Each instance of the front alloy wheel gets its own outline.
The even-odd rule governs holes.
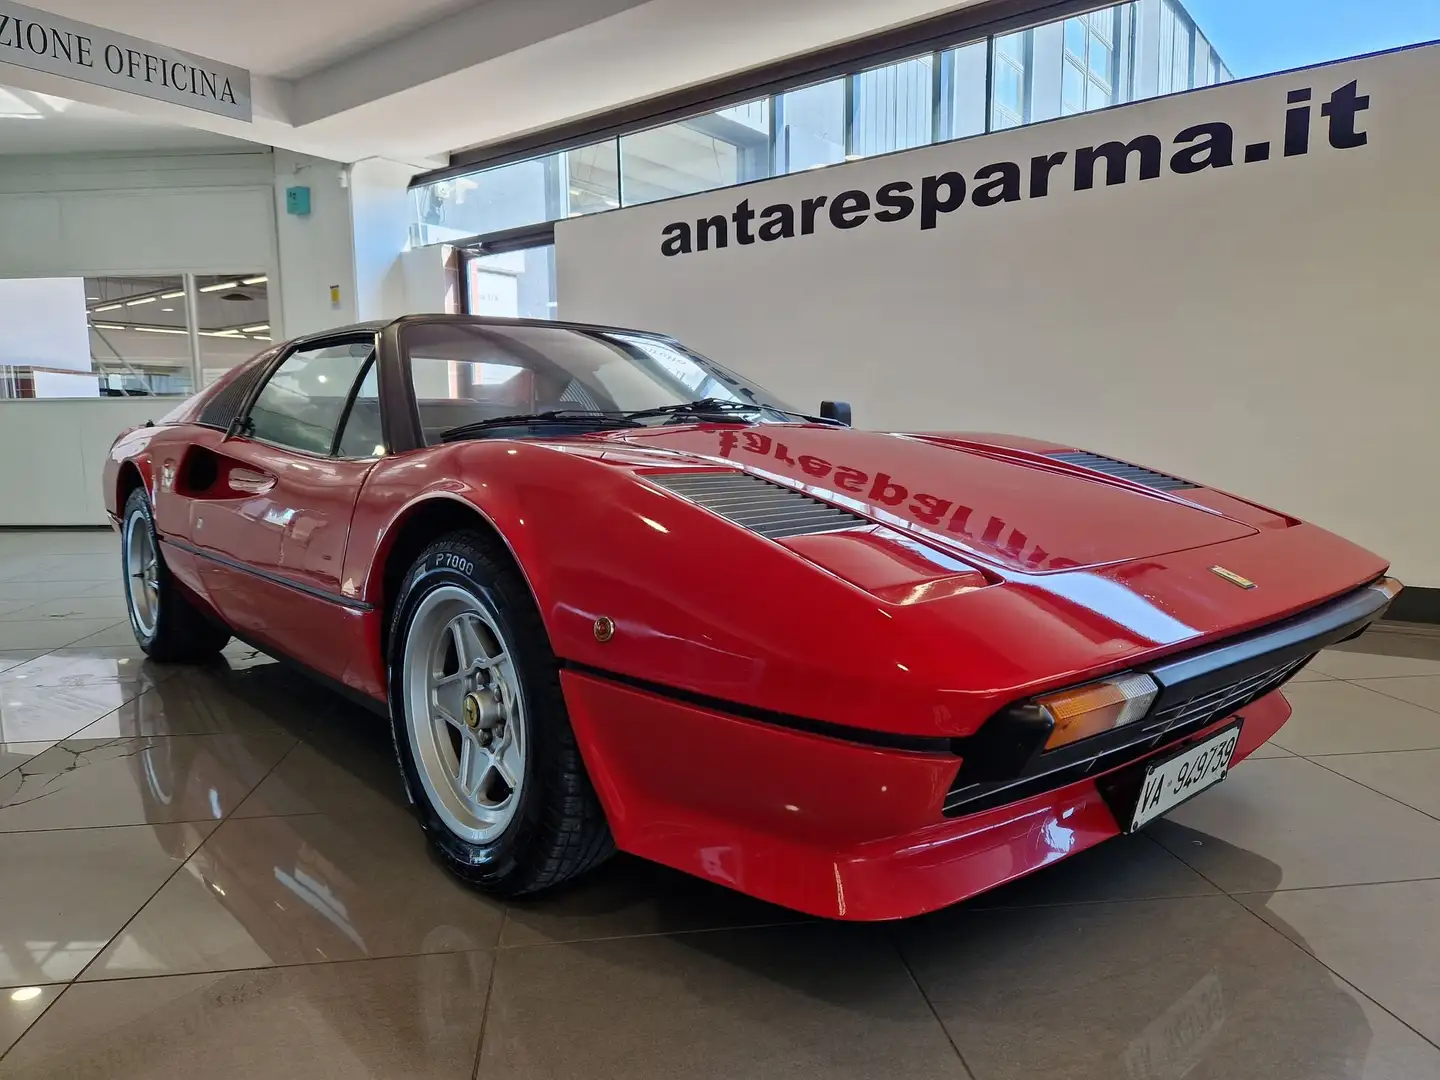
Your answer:
[[[425,596],[416,611],[405,646],[403,679],[409,740],[419,779],[435,811],[454,834],[473,844],[485,844],[497,837],[512,820],[522,792],[526,770],[527,719],[522,687],[513,662],[514,649],[499,626],[470,592],[455,586],[441,586]]]
[[[501,544],[485,536],[459,531],[436,541],[418,555],[401,585],[390,628],[390,708],[396,753],[407,793],[433,848],[455,874],[474,884],[507,897],[532,892],[564,882],[602,862],[614,849],[601,804],[585,771],[560,684],[559,665],[527,583]]]

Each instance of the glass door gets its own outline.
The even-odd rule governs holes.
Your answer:
[[[553,320],[556,316],[555,246],[552,241],[498,251],[482,243],[477,254],[466,255],[465,263],[465,310],[468,314]]]

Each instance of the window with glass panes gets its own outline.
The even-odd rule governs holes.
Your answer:
[[[1065,20],[1062,80],[1062,114],[1067,115],[1104,107],[1115,103],[1117,26],[1119,17],[1119,7],[1112,7],[1083,16]]]
[[[878,66],[860,64],[821,82],[788,86],[701,114],[646,127],[630,128],[587,145],[422,183],[412,192],[415,237],[422,244],[468,240],[544,225],[568,217],[714,189],[941,141],[1001,130],[1224,81],[1233,77],[1178,0],[1125,0],[1102,9],[999,35],[961,40]],[[550,280],[537,258],[534,281]],[[536,235],[530,250],[549,246],[549,239]],[[552,303],[554,294],[535,292],[542,304]]]
[[[1181,8],[1169,0],[1162,0],[1160,14],[1160,67],[1159,94],[1178,93],[1193,87],[1191,64],[1192,31],[1190,21]]]
[[[999,129],[1019,126],[1025,123],[1025,93],[1031,31],[1021,32],[993,38],[992,113],[992,128]]]

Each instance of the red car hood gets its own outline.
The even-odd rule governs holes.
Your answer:
[[[697,461],[724,464],[795,487],[883,522],[924,535],[982,563],[1026,573],[1100,566],[1152,557],[1239,539],[1259,532],[1253,525],[1175,496],[1057,462],[1040,454],[956,439],[876,433],[836,427],[775,425],[762,428],[693,427],[627,432],[623,439],[632,446],[667,450]]]
[[[434,448],[421,464],[448,484],[513,493],[490,513],[513,520],[517,560],[534,568],[532,580],[556,653],[571,663],[728,702],[855,727],[905,734],[966,735],[1003,705],[1044,689],[1072,684],[1289,617],[1379,577],[1385,560],[1316,527],[1202,487],[1163,492],[1047,457],[1067,447],[996,435],[878,434],[830,426],[700,424],[602,432],[548,442],[484,440]],[[770,536],[685,494],[674,473],[699,468],[742,470],[854,510],[877,524]],[[603,613],[620,629],[603,642],[593,631]]]

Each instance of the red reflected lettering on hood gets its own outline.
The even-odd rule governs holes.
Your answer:
[[[799,488],[883,522],[914,531],[996,565],[1028,573],[1088,567],[1145,558],[1253,535],[1256,529],[1220,514],[1154,493],[1046,465],[905,436],[818,425],[772,425],[765,428],[705,425],[626,432],[623,440],[650,448],[661,447],[715,464],[723,463]]]

